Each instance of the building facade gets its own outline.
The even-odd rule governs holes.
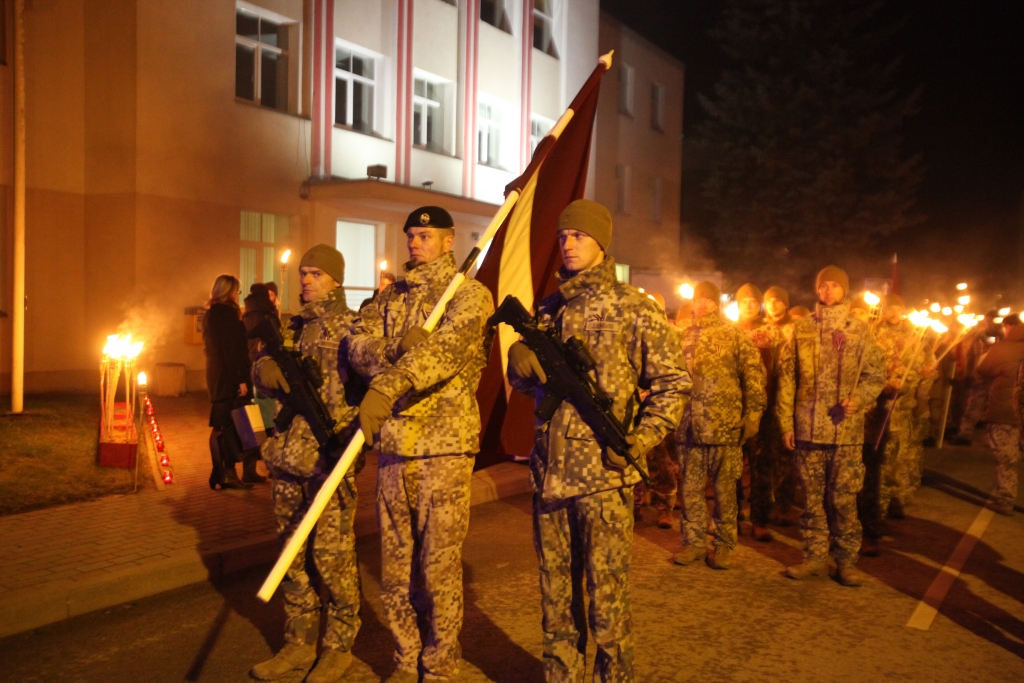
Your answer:
[[[130,332],[147,342],[143,367],[166,361],[186,364],[189,389],[203,388],[203,350],[186,331],[185,309],[202,306],[218,273],[239,274],[245,292],[253,281],[278,281],[288,310],[297,309],[297,259],[306,248],[321,242],[337,246],[346,257],[346,288],[355,307],[376,285],[381,260],[398,273],[406,255],[401,225],[412,208],[430,203],[446,207],[457,221],[457,257],[464,257],[501,202],[504,186],[525,168],[533,149],[562,112],[606,50],[616,49],[616,64],[603,81],[587,194],[612,208],[617,228],[612,251],[633,279],[654,278],[678,255],[683,66],[599,11],[598,0],[103,0],[36,0],[25,11],[27,181],[26,391],[93,390],[100,353],[107,334]],[[5,142],[1,152],[0,310],[11,310],[13,149]],[[3,2],[6,63],[0,66],[0,126],[9,142],[13,131],[13,2]],[[10,323],[0,317],[0,392],[10,386]],[[281,264],[287,249],[296,257]]]

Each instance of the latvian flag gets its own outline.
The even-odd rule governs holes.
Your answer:
[[[584,195],[591,142],[601,78],[611,65],[610,52],[600,62],[574,99],[568,110],[538,146],[525,172],[506,187],[506,193],[519,189],[520,198],[492,241],[476,278],[490,289],[497,305],[509,294],[515,295],[528,310],[558,287],[554,274],[563,265],[557,243],[557,218],[568,204]],[[508,455],[528,456],[533,444],[533,400],[512,391],[505,380],[508,347],[519,338],[511,328],[501,324],[490,354],[489,363],[482,376],[477,395],[481,413],[481,451],[477,467],[505,460]]]

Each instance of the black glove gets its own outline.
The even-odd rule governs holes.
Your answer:
[[[546,383],[547,377],[536,354],[524,342],[516,342],[508,349],[508,368],[522,379],[528,379],[535,378],[542,384]]]

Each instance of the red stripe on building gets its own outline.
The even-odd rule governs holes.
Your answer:
[[[333,113],[334,103],[334,35],[335,5],[334,0],[326,0],[325,14],[323,23],[324,27],[322,62],[324,71],[323,78],[323,99],[322,138],[321,143],[323,147],[323,176],[329,179],[332,175]]]
[[[321,113],[322,89],[318,86],[321,82],[321,61],[319,57],[322,50],[322,37],[323,13],[322,0],[318,0],[313,3],[313,86],[311,110],[311,176],[320,178],[322,174],[321,161],[321,149],[322,129]]]
[[[477,70],[479,55],[478,45],[479,33],[479,0],[469,0],[467,7],[465,46],[465,64],[464,81],[465,85],[463,121],[464,125],[463,134],[463,195],[469,197],[474,196],[475,190],[477,109]]]
[[[408,185],[411,181],[411,156],[413,137],[412,126],[413,122],[414,50],[413,24],[414,20],[414,0],[406,0],[408,6],[406,26],[406,102],[405,121],[406,131],[404,153],[406,157],[404,167],[405,175],[403,182]]]

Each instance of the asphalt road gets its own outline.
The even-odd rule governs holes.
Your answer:
[[[826,578],[797,583],[782,576],[783,567],[801,559],[796,528],[777,529],[777,540],[764,545],[744,536],[731,571],[715,571],[703,566],[675,567],[669,559],[678,546],[677,532],[656,529],[651,516],[637,528],[632,571],[637,680],[642,682],[733,681],[1024,681],[1024,515],[992,519],[927,631],[906,627],[907,620],[980,511],[972,486],[987,490],[992,462],[975,451],[953,449],[929,455],[929,466],[958,477],[959,484],[933,477],[883,547],[883,556],[860,561],[872,581],[860,588],[845,588]],[[279,599],[266,606],[253,597],[264,574],[262,568],[215,584],[199,584],[0,640],[0,681],[248,681],[247,669],[281,647],[282,608]],[[527,495],[474,507],[466,550],[466,622],[461,639],[465,661],[460,681],[541,682],[539,599]],[[353,650],[358,660],[344,681],[376,682],[391,672],[392,643],[379,602],[379,538],[370,536],[359,543],[364,596],[362,628]]]

